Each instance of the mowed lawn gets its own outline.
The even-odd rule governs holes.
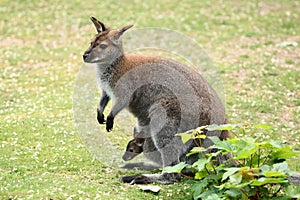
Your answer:
[[[127,172],[100,162],[91,155],[79,137],[73,118],[73,93],[76,74],[82,66],[82,55],[96,32],[88,17],[94,16],[106,23],[112,28],[118,28],[125,25],[134,24],[134,28],[159,27],[177,31],[192,38],[199,43],[210,57],[221,74],[225,90],[227,114],[230,122],[236,124],[250,124],[268,123],[274,128],[266,134],[258,132],[248,136],[256,137],[260,140],[278,140],[291,146],[296,150],[300,150],[300,26],[300,2],[296,0],[216,1],[203,0],[199,1],[156,1],[127,0],[121,1],[84,1],[74,0],[54,1],[34,0],[30,1],[16,0],[1,0],[0,5],[0,129],[0,199],[155,199],[192,199],[191,186],[193,181],[186,179],[176,184],[163,186],[160,192],[156,194],[142,192],[138,187],[120,183],[117,178],[137,172]],[[300,171],[299,158],[290,161],[291,168]],[[117,128],[112,134],[123,135]]]

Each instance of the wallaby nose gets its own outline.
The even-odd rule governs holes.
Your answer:
[[[86,59],[88,56],[87,52],[86,54],[85,52],[83,55],[83,60],[86,61]]]

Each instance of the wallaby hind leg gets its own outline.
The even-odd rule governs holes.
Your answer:
[[[180,123],[180,116],[175,115],[174,117],[170,118],[168,117],[166,112],[164,112],[164,108],[159,105],[152,109],[150,114],[151,116],[151,120],[149,125],[151,134],[151,138],[156,148],[159,152],[161,156],[161,163],[162,167],[164,167],[179,163],[180,151],[183,145],[180,137],[175,136],[178,130]],[[161,119],[162,113],[164,113],[164,119]]]
[[[164,167],[174,165],[179,163],[180,161],[179,159],[181,154],[180,152],[183,145],[180,137],[173,136],[177,133],[177,129],[179,125],[179,121],[175,119],[171,119],[166,122],[163,126],[161,130],[158,130],[157,127],[161,127],[159,124],[158,118],[153,117],[155,118],[151,118],[150,128],[153,142],[156,147],[157,151],[156,153],[162,157],[158,158],[161,160],[160,163]],[[160,174],[141,174],[133,176],[126,176],[121,178],[120,181],[133,184],[144,184],[156,182],[162,184],[170,184],[178,181],[181,179],[181,175],[178,173],[162,173]]]

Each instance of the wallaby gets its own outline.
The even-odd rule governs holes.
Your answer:
[[[132,159],[138,155],[143,152],[143,148],[144,139],[142,139],[143,141],[139,141],[139,139],[135,138],[131,140],[130,140],[127,145],[126,150],[122,157],[123,160],[126,161],[132,160]]]
[[[140,154],[144,151],[143,147],[145,140],[145,134],[144,136],[143,132],[139,132],[135,129],[138,127],[135,127],[134,130],[134,139],[130,140],[127,145],[126,148],[126,150],[122,157],[123,160],[126,161],[132,160],[135,157]],[[140,163],[128,163],[120,167],[127,169],[133,169],[150,171],[161,168],[159,167],[161,166],[150,163],[138,162]],[[158,150],[155,148],[145,148],[148,150],[148,154],[150,153],[149,150],[156,151]]]
[[[138,155],[143,152],[143,147],[145,139],[145,137],[143,133],[142,132],[138,132],[137,133],[136,128],[134,128],[134,139],[130,140],[127,145],[126,150],[122,157],[123,160],[126,161],[132,160],[132,159]]]
[[[138,132],[143,132],[144,138],[142,149],[145,157],[162,167],[171,166],[177,164],[182,161],[189,163],[195,162],[197,158],[197,154],[187,157],[186,155],[196,144],[191,140],[183,144],[181,138],[175,135],[204,125],[215,124],[222,124],[226,122],[225,109],[213,88],[209,84],[200,74],[183,64],[171,59],[151,56],[128,54],[124,54],[122,44],[122,34],[134,25],[129,25],[113,31],[95,18],[91,16],[91,20],[95,26],[98,32],[92,41],[90,47],[84,52],[83,57],[85,63],[96,63],[96,77],[102,91],[102,95],[97,110],[97,119],[100,124],[106,124],[106,130],[111,131],[114,123],[114,119],[122,109],[126,108],[138,119],[135,128]],[[124,177],[119,180],[124,182],[135,183],[145,183],[156,182],[166,184],[172,183],[180,180],[180,174],[174,173],[163,173],[161,174],[142,174]],[[105,107],[111,98],[113,102],[113,106],[105,121],[103,113]],[[227,137],[227,133],[219,131],[209,131],[206,136],[217,136],[222,139]],[[207,137],[201,141],[201,145],[205,147],[212,145],[211,140]]]

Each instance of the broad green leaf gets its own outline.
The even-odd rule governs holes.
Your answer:
[[[252,179],[251,181],[245,182],[242,183],[234,186],[234,188],[239,189],[241,189],[251,184],[252,183]]]
[[[261,148],[265,148],[274,149],[271,147],[273,147],[268,140],[267,142],[254,143]]]
[[[222,140],[224,141],[220,141],[216,143],[213,147],[221,150],[228,151],[226,152],[231,153],[233,148],[233,145],[229,142],[226,140]]]
[[[203,200],[207,200],[208,197],[214,194],[216,194],[216,190],[214,189],[210,189],[205,191],[200,195],[199,194],[199,198],[201,198]],[[209,199],[212,200],[219,200],[218,197],[219,199],[218,195],[215,199]]]
[[[249,171],[250,167],[246,166],[242,167],[241,166],[240,171]]]
[[[193,138],[196,139],[194,138],[199,139],[205,139],[206,137],[206,135],[202,134],[198,135],[197,135]]]
[[[242,184],[235,185],[231,188],[241,189],[244,188],[252,183],[252,179],[251,181],[240,183]]]
[[[252,179],[251,181],[240,183],[242,184],[231,184],[230,182],[226,182],[223,184],[219,186],[220,190],[224,188],[231,189],[240,189],[244,188],[252,183]]]
[[[175,136],[180,136],[182,140],[182,141],[184,144],[191,139],[195,138],[194,137],[194,135],[190,133],[181,133],[179,134],[175,134]]]
[[[278,141],[271,141],[269,142],[272,146],[273,147],[278,148],[282,148],[283,145]]]
[[[180,162],[180,163],[174,166],[169,166],[164,168],[163,171],[169,173],[178,173],[182,171],[186,166],[187,166],[189,165],[184,162]]]
[[[261,177],[263,178],[259,178],[258,180],[253,180],[253,183],[252,181],[251,186],[261,186],[267,184],[285,183],[286,183],[289,181],[283,178],[269,178]]]
[[[196,131],[200,133],[203,132],[204,132],[204,130],[209,126],[207,125],[205,126],[201,126],[195,129]]]
[[[194,184],[192,188],[192,192],[193,190],[194,192],[198,190],[199,191],[202,193],[202,191],[203,191],[206,186],[207,188],[208,182],[205,178],[204,180],[200,181],[196,181],[198,182]]]
[[[290,158],[299,154],[295,152],[290,149],[290,146],[286,146],[284,147],[283,147],[272,153],[272,156],[273,158],[284,159]]]
[[[247,144],[252,144],[250,143],[254,144],[256,141],[256,139],[251,137],[245,137],[247,138],[243,138],[241,139],[247,142]]]
[[[231,183],[235,185],[240,184],[242,180],[242,175],[237,173],[235,174],[234,174],[230,176],[229,177],[230,184]]]
[[[266,142],[256,143],[260,148],[268,149],[273,150],[275,150],[281,148],[282,148],[282,144],[280,142],[276,141],[264,141]]]
[[[283,163],[279,163],[273,164],[273,167],[271,171],[273,172],[277,172],[288,173],[289,171],[288,165],[287,162],[281,162]]]
[[[202,147],[194,147],[188,154],[187,152],[187,156],[193,155],[194,154],[204,152],[208,150]]]
[[[232,145],[238,149],[244,148],[249,142],[247,138],[247,140],[242,138],[233,138],[225,140],[230,143]]]
[[[228,189],[230,190],[226,190],[225,193],[226,194],[231,197],[237,198],[237,197],[241,196],[242,192],[240,190],[236,189]]]
[[[208,126],[205,128],[209,131],[220,130],[231,130],[236,127],[234,126],[236,125],[230,124],[223,124],[221,125],[213,124]]]
[[[219,137],[215,136],[209,136],[208,138],[215,144],[221,141]]]
[[[206,130],[210,131],[214,131],[215,130],[220,126],[216,124],[210,124],[212,125],[208,125],[206,128]]]
[[[258,147],[256,145],[253,144],[246,146],[244,149],[237,154],[237,159],[246,159],[251,157],[251,155],[255,153],[256,151],[257,153]]]
[[[236,168],[232,167],[234,168],[228,168],[224,170],[228,171],[224,173],[222,177],[222,180],[220,181],[223,181],[227,179],[227,178],[235,173],[240,170],[240,168]]]
[[[190,190],[192,190],[194,199],[199,199],[204,190],[204,188],[206,188],[208,184],[208,181],[205,179],[201,181],[199,181],[193,185],[192,189]]]
[[[260,165],[260,170],[263,172],[270,171],[270,166],[268,165],[262,165],[261,167]]]
[[[276,171],[267,171],[262,174],[265,175],[267,177],[287,177],[287,175],[283,173]]]
[[[197,152],[198,153],[207,151],[208,150],[202,147],[195,147],[190,151],[193,152]]]
[[[290,187],[289,185],[286,191],[287,195],[291,198],[300,198],[300,187],[298,186],[294,186],[290,185]]]
[[[216,182],[221,179],[221,176],[218,174],[210,174],[205,178],[208,180],[213,180],[211,181]],[[208,167],[207,167],[208,169],[210,168]]]
[[[196,172],[195,176],[193,177],[196,179],[200,180],[208,176],[208,173],[204,170]]]
[[[200,171],[204,169],[206,164],[209,163],[209,160],[205,159],[206,158],[202,158],[198,160],[191,166],[196,167],[197,167],[198,171]]]
[[[220,195],[215,194],[211,194],[205,197],[202,197],[203,200],[223,200],[218,196]]]
[[[257,129],[259,129],[270,130],[268,129],[272,128],[272,126],[268,124],[257,124],[253,126]]]

